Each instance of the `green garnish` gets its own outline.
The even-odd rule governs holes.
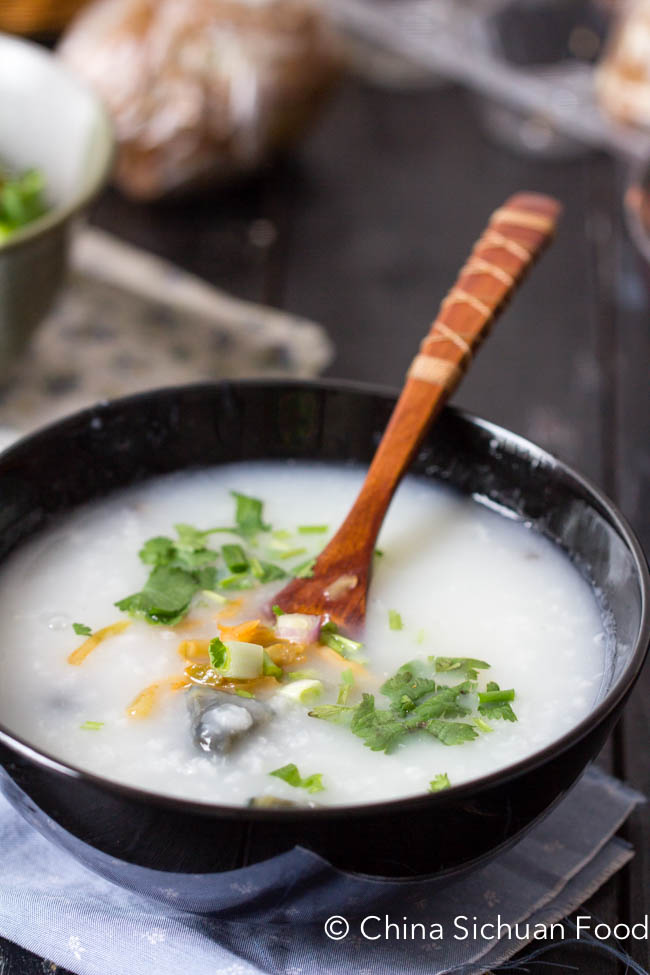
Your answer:
[[[336,625],[332,622],[328,622],[321,627],[320,638],[320,642],[334,650],[342,656],[347,659],[359,662],[365,662],[366,658],[360,653],[363,647],[362,643],[351,639],[340,634]]]
[[[186,614],[195,593],[200,589],[212,589],[214,583],[202,572],[192,572],[182,568],[173,566],[157,566],[151,573],[142,591],[129,596],[115,603],[118,608],[137,618],[142,618],[153,624],[172,626],[179,622]]]
[[[261,532],[270,531],[270,526],[264,523],[262,518],[263,504],[259,499],[247,496],[235,491],[230,492],[236,501],[236,510],[235,517],[238,533],[249,540]]]
[[[515,699],[515,693],[513,689],[501,690],[496,682],[488,682],[486,692],[479,692],[478,697],[479,701],[478,710],[483,716],[495,719],[507,720],[513,722],[517,720],[516,716],[509,702]]]
[[[250,692],[243,689],[238,689],[234,691],[236,695],[245,698],[254,698],[254,695]]]
[[[305,554],[307,551],[307,549],[303,547],[299,548],[295,548],[284,551],[279,554],[279,558],[285,560],[299,556]]]
[[[272,606],[272,611],[275,616],[278,617],[285,615],[285,611],[278,605],[276,604]]]
[[[156,567],[171,566],[192,570],[201,568],[214,562],[218,558],[218,553],[206,547],[205,540],[210,531],[202,532],[192,526],[180,524],[175,526],[178,536],[177,542],[165,536],[158,536],[148,540],[139,552],[140,559],[145,563]]]
[[[325,524],[316,525],[299,525],[297,531],[302,534],[318,534],[325,533],[329,530],[329,526]]]
[[[313,558],[302,563],[298,566],[293,568],[292,573],[295,578],[309,578],[313,577],[313,571],[316,560],[317,559]]]
[[[269,773],[271,775],[280,778],[288,784],[293,787],[306,789],[310,793],[314,793],[325,790],[322,782],[322,773],[318,773],[302,778],[296,765],[291,763]]]
[[[39,170],[30,170],[20,175],[11,175],[0,170],[0,243],[9,237],[14,231],[18,230],[44,214],[47,208],[43,193],[44,189],[44,179]]]
[[[221,579],[218,583],[219,588],[229,590],[244,590],[252,588],[255,583],[249,576],[239,573]]]
[[[378,558],[382,558],[384,555],[384,551],[376,548],[374,551],[374,556]]]
[[[250,556],[250,567],[253,575],[259,582],[264,583],[287,577],[287,573],[283,568],[273,563],[260,560],[254,556]]]
[[[272,676],[279,679],[283,676],[283,672],[282,668],[275,664],[267,652],[264,650],[263,657],[263,672],[264,676]]]
[[[394,610],[390,609],[388,612],[389,621],[389,625],[390,629],[395,631],[403,629],[403,622],[400,613]]]
[[[450,672],[458,670],[464,672],[470,680],[476,680],[478,677],[478,669],[489,669],[490,665],[484,661],[473,658],[460,657],[456,658],[446,657],[430,657],[430,661],[435,664],[436,673]]]
[[[224,544],[221,548],[221,552],[225,563],[231,573],[241,573],[245,572],[249,569],[250,563],[242,547],[236,544]]]
[[[104,725],[104,721],[97,721],[87,720],[80,726],[80,730],[92,731],[96,731],[101,729]]]
[[[434,679],[423,676],[418,676],[417,672],[422,669],[419,662],[414,661],[406,664],[399,668],[395,675],[387,680],[381,687],[381,693],[391,701],[391,707],[400,713],[405,714],[413,709],[418,700],[425,695],[435,692],[437,686]]]
[[[217,636],[209,644],[209,655],[212,668],[223,675],[237,679],[254,679],[263,675],[264,668],[264,652],[262,647],[257,644],[231,640],[224,643]]]
[[[429,790],[434,793],[441,791],[450,787],[450,782],[447,773],[440,773],[434,777],[429,784]]]
[[[452,745],[475,739],[478,734],[471,725],[444,719],[467,714],[468,710],[457,703],[455,699],[460,693],[464,693],[467,686],[465,682],[456,688],[439,688],[436,694],[421,703],[405,714],[395,710],[376,709],[374,695],[364,693],[361,703],[354,708],[336,705],[327,705],[315,708],[308,712],[310,716],[343,724],[349,724],[351,731],[363,740],[371,750],[390,753],[399,742],[410,733],[422,731],[429,733],[446,745]]]
[[[283,529],[275,530],[271,533],[272,538],[279,541],[284,540],[291,538],[291,532]]]
[[[307,671],[288,671],[284,672],[284,676],[287,680],[291,681],[307,679],[320,679],[321,675],[318,671],[312,670]]]
[[[88,636],[92,635],[92,629],[88,626],[81,623],[76,622],[72,624],[72,626],[75,633],[80,636]]]
[[[473,718],[474,723],[479,730],[485,733],[489,733],[494,730],[491,725],[479,716]]]
[[[338,693],[336,704],[339,705],[346,705],[350,692],[354,684],[354,675],[352,669],[346,669],[341,674],[341,682]]]
[[[216,670],[223,668],[227,663],[229,659],[228,649],[219,637],[215,637],[210,642],[208,650],[211,666]]]

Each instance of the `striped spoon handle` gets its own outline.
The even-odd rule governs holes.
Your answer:
[[[553,235],[562,208],[552,197],[520,192],[495,211],[439,311],[410,368],[404,386],[360,492],[343,525],[317,559],[311,579],[293,579],[277,597],[278,605],[287,612],[326,613],[340,624],[352,629],[361,625],[365,616],[367,584],[375,541],[391,499],[431,423],[461,379],[476,350],[509,296]]]

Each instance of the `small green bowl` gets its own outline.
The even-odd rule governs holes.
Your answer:
[[[45,214],[14,233],[0,245],[0,380],[5,377],[12,362],[25,346],[38,323],[48,311],[65,275],[70,227],[73,218],[88,205],[106,181],[113,157],[113,137],[111,124],[101,102],[60,63],[57,57],[39,46],[0,33],[0,162],[18,171],[37,169],[44,174],[48,209]]]

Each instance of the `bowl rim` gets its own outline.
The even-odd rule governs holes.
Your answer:
[[[424,809],[427,803],[437,802],[448,803],[473,797],[496,786],[501,786],[561,755],[601,724],[620,706],[632,688],[644,664],[650,643],[650,570],[641,546],[626,518],[598,487],[567,464],[526,438],[467,410],[447,405],[445,411],[495,437],[502,446],[557,469],[570,485],[589,496],[590,503],[605,518],[621,538],[632,556],[641,598],[640,621],[632,652],[617,683],[577,725],[544,747],[510,765],[436,793],[418,793],[394,799],[355,804],[313,808],[269,809],[224,805],[162,794],[118,782],[74,765],[32,745],[0,724],[0,744],[37,764],[69,778],[79,780],[105,791],[111,791],[128,800],[194,815],[222,819],[235,818],[247,822],[290,824],[308,818],[316,822],[353,818],[362,819],[393,812],[400,813]],[[396,400],[399,390],[386,386],[352,380],[252,378],[193,383],[158,388],[98,403],[38,429],[0,452],[0,472],[4,462],[25,449],[33,450],[54,431],[65,433],[66,429],[90,424],[94,420],[121,408],[190,393],[200,393],[230,388],[256,389],[319,390],[325,393],[347,392],[386,400],[388,405]]]
[[[39,217],[13,232],[8,238],[0,243],[0,256],[29,243],[35,238],[65,223],[85,208],[99,192],[107,181],[115,159],[116,147],[114,128],[108,112],[101,100],[91,87],[78,78],[54,53],[34,42],[5,33],[0,31],[0,50],[7,45],[22,49],[27,56],[45,62],[55,71],[67,78],[74,87],[87,98],[93,109],[98,131],[99,158],[93,163],[87,179],[83,181],[83,189],[66,202],[50,207]]]

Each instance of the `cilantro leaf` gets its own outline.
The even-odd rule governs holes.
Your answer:
[[[351,730],[372,750],[390,752],[395,746],[409,731],[404,722],[399,719],[393,712],[376,709],[373,695],[364,693],[362,701],[354,711],[351,724]]]
[[[471,690],[471,682],[464,682],[454,687],[440,685],[433,694],[418,702],[408,716],[407,724],[412,728],[420,727],[424,723],[428,722],[432,719],[461,717],[469,713],[470,709],[457,702],[459,695],[467,693]]]
[[[479,692],[478,697],[479,701],[478,708],[479,713],[485,717],[510,721],[515,722],[517,718],[509,702],[515,699],[515,693],[513,689],[501,690],[496,682],[488,682],[486,692]]]
[[[447,773],[440,773],[431,780],[429,784],[429,790],[434,793],[441,791],[450,787],[450,782]]]
[[[441,720],[435,718],[425,722],[420,727],[425,731],[429,733],[446,745],[458,745],[477,738],[478,734],[474,727],[466,723]]]
[[[151,623],[171,626],[180,621],[187,612],[192,598],[199,588],[203,588],[194,574],[180,567],[168,566],[157,566],[151,573],[142,591],[127,597],[115,603],[117,607],[133,616],[143,618]]]
[[[294,763],[290,763],[269,773],[271,775],[281,779],[291,786],[297,788],[302,788],[311,793],[323,791],[325,787],[322,782],[322,773],[316,773],[302,778],[297,767]]]
[[[204,530],[199,530],[194,526],[183,523],[178,523],[173,526],[177,533],[180,546],[194,550],[205,547],[205,543],[208,536],[214,532],[210,529]]]
[[[390,700],[392,709],[404,714],[413,709],[415,703],[419,698],[436,690],[436,684],[434,680],[428,678],[415,676],[415,662],[406,664],[399,668],[395,675],[387,680],[380,688],[380,692]]]
[[[143,563],[156,566],[169,564],[174,559],[176,552],[176,546],[172,539],[164,536],[157,536],[146,541],[143,547],[138,554]]]
[[[479,677],[477,671],[480,669],[489,669],[490,665],[484,661],[478,659],[465,657],[430,657],[430,661],[435,664],[436,673],[447,672],[459,670],[465,673],[469,679],[475,680]]]
[[[235,498],[236,504],[235,517],[238,533],[249,540],[261,532],[270,531],[270,526],[262,521],[263,503],[258,499],[250,497],[235,491],[230,491],[231,495]]]
[[[80,636],[88,636],[92,635],[92,629],[88,626],[81,623],[76,622],[72,624],[72,626],[75,633]]]
[[[210,642],[208,650],[211,665],[214,669],[218,670],[224,666],[227,663],[229,655],[226,647],[219,637],[215,637]]]

